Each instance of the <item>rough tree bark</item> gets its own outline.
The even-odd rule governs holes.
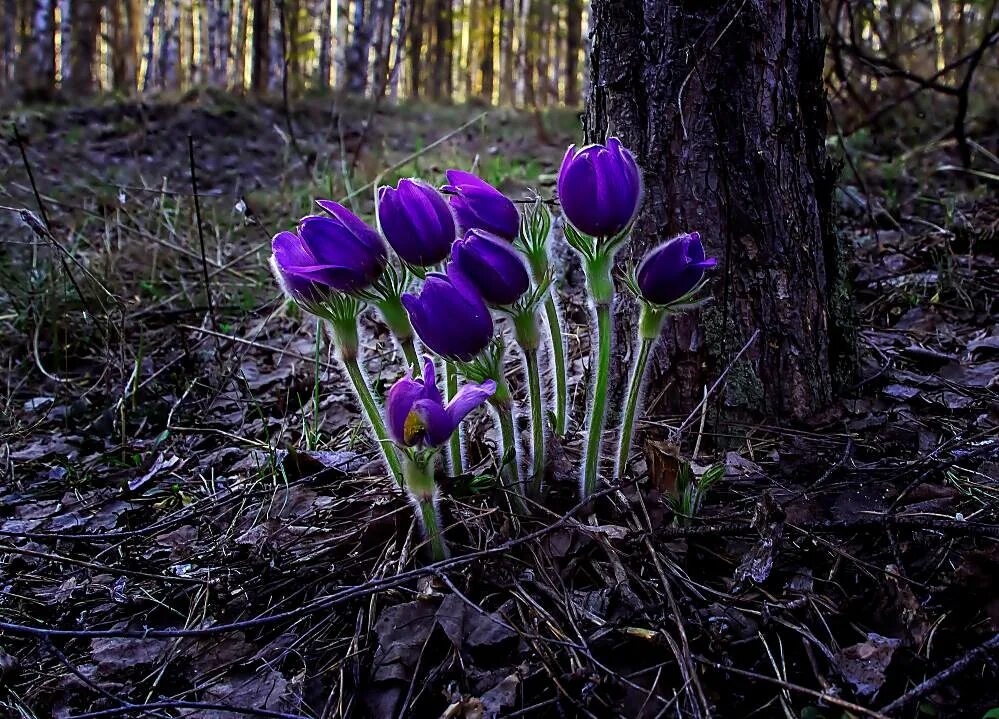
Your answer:
[[[844,344],[837,311],[841,298],[840,258],[830,221],[833,172],[824,150],[826,108],[822,80],[823,46],[819,23],[820,0],[747,0],[735,3],[712,0],[593,0],[591,22],[591,83],[585,125],[590,142],[615,134],[635,150],[644,173],[646,197],[629,249],[621,257],[636,259],[651,246],[681,231],[700,230],[709,253],[722,261],[711,282],[712,305],[668,324],[650,398],[667,388],[664,410],[687,413],[699,402],[705,390],[758,328],[760,337],[728,377],[721,399],[728,409],[780,421],[802,421],[819,412],[831,401],[837,354]],[[616,315],[619,342],[629,340],[631,307],[622,303]],[[628,368],[627,352],[621,352],[619,374]]]

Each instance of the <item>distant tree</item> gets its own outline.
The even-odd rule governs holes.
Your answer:
[[[251,90],[257,94],[263,94],[268,90],[271,73],[271,0],[252,0],[253,14],[252,30],[251,81]]]
[[[96,91],[95,65],[100,16],[102,3],[98,0],[70,0],[70,47],[69,68],[67,86],[74,95],[89,95]]]
[[[565,103],[570,106],[578,105],[580,101],[579,82],[579,60],[583,37],[583,0],[567,0],[566,27],[566,55],[563,75],[565,80]]]
[[[628,252],[636,259],[649,247],[680,231],[699,230],[710,253],[723,263],[711,281],[712,306],[672,322],[666,331],[668,364],[659,367],[666,405],[671,411],[688,412],[754,331],[761,331],[745,362],[733,370],[726,382],[728,405],[775,420],[803,420],[826,407],[832,398],[837,352],[845,345],[836,305],[840,288],[840,260],[830,217],[834,174],[825,153],[826,102],[822,80],[824,50],[819,21],[820,0],[749,0],[737,3],[668,2],[664,0],[592,0],[591,92],[587,100],[586,132],[592,142],[614,134],[635,151],[644,170],[646,199]],[[622,342],[630,335],[625,313],[621,313]]]

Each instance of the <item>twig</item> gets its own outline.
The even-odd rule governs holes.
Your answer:
[[[213,330],[218,328],[210,285],[200,205],[197,183],[193,135],[189,134],[188,141],[190,172],[196,219],[200,249],[202,270],[209,315]]]
[[[156,709],[197,709],[209,711],[227,712],[273,719],[310,719],[303,715],[250,707],[229,706],[224,704],[175,700],[130,705],[70,716],[65,719],[94,719],[119,716],[136,712],[142,713]]]
[[[968,669],[970,665],[980,659],[984,659],[990,654],[999,649],[999,632],[990,639],[967,653],[942,671],[918,685],[890,703],[881,708],[882,714],[893,715],[905,706],[929,693],[941,684],[953,678]]]

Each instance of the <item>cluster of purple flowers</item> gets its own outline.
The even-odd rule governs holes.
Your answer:
[[[513,201],[469,171],[448,170],[441,190],[417,179],[401,179],[395,187],[383,186],[376,191],[376,230],[338,202],[317,200],[323,214],[302,218],[295,232],[279,232],[273,239],[271,264],[282,287],[289,296],[311,312],[330,321],[338,340],[356,343],[356,315],[372,297],[380,309],[398,307],[404,330],[414,331],[425,347],[448,363],[473,363],[501,333],[493,313],[499,311],[512,317],[528,364],[538,344],[519,329],[536,323],[535,311],[542,301],[550,302],[547,246],[550,216],[539,200],[535,210],[547,215],[540,238],[524,239],[530,231]],[[614,137],[606,143],[567,149],[556,184],[568,240],[581,254],[597,310],[608,304],[607,292],[596,292],[600,274],[613,295],[613,253],[630,232],[642,201],[642,179],[635,157]],[[492,398],[505,383],[501,376],[452,388],[447,403],[437,387],[434,361],[427,357],[419,368],[414,345],[409,346],[410,371],[389,390],[383,412],[370,410],[368,418],[379,437],[387,434],[403,452],[430,451],[447,443],[465,416]],[[661,319],[675,303],[689,300],[715,261],[706,257],[698,232],[673,238],[649,252],[631,277],[630,286],[661,328]],[[353,318],[331,310],[333,297],[352,297]],[[557,315],[553,304],[547,319],[553,344],[561,328],[552,326]],[[542,452],[543,430],[538,426],[534,448],[535,458]],[[423,280],[418,291],[406,292],[411,275]],[[602,427],[602,418],[591,424],[591,443]],[[534,421],[543,422],[539,390]],[[338,336],[335,329],[354,322],[354,330]],[[432,499],[433,491],[422,485],[420,501]],[[398,318],[389,325],[402,342]],[[393,284],[387,277],[401,275],[407,280]],[[395,478],[405,487],[407,480],[400,470]],[[395,265],[389,257],[389,247],[400,260]],[[552,367],[552,373],[562,372],[563,388],[565,367]],[[390,447],[385,459],[393,466]]]

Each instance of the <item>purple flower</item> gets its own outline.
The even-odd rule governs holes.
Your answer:
[[[713,267],[718,263],[715,258],[705,258],[705,253],[698,231],[687,234],[682,234],[651,250],[641,262],[637,271],[637,283],[644,299],[654,304],[665,305],[678,300],[695,288],[702,279],[706,269]]]
[[[380,187],[378,191],[378,222],[384,236],[400,257],[409,264],[424,267],[436,264],[446,259],[456,235],[455,222],[447,203],[433,187],[417,180],[404,179],[399,181],[397,189],[387,186]]]
[[[484,403],[494,394],[496,388],[495,381],[487,380],[481,384],[469,383],[460,388],[451,401],[445,405],[436,384],[435,367],[430,357],[424,357],[423,379],[413,379],[411,370],[391,387],[386,397],[386,416],[389,432],[395,441],[406,446],[424,445],[439,446],[446,443],[465,416]]]
[[[530,287],[530,279],[523,261],[510,244],[494,234],[481,229],[472,229],[453,244],[452,258],[448,266],[448,274],[453,276],[457,272],[463,274],[478,291],[487,304],[496,306],[513,305]]]
[[[378,234],[345,208],[335,203],[320,201],[334,217],[308,216],[300,220],[297,233],[280,232],[272,240],[272,263],[284,288],[294,296],[309,299],[330,288],[345,292],[355,292],[368,286],[383,272],[387,259],[386,250]]]
[[[519,214],[513,202],[494,187],[472,173],[453,169],[445,171],[449,183],[442,188],[449,196],[449,200],[457,219],[460,230],[464,232],[474,228],[484,229],[506,240],[512,241],[518,236],[520,219]]]
[[[419,337],[431,350],[444,357],[465,361],[470,360],[487,346],[493,335],[493,323],[488,309],[478,292],[468,279],[458,273],[451,277],[440,273],[429,273],[418,296],[408,293],[402,295],[402,302]]]
[[[558,179],[558,194],[563,213],[576,229],[593,237],[610,237],[618,234],[631,224],[639,207],[642,191],[641,176],[634,157],[617,138],[611,137],[605,145],[594,144],[578,149],[573,145],[569,147],[562,163]]]

